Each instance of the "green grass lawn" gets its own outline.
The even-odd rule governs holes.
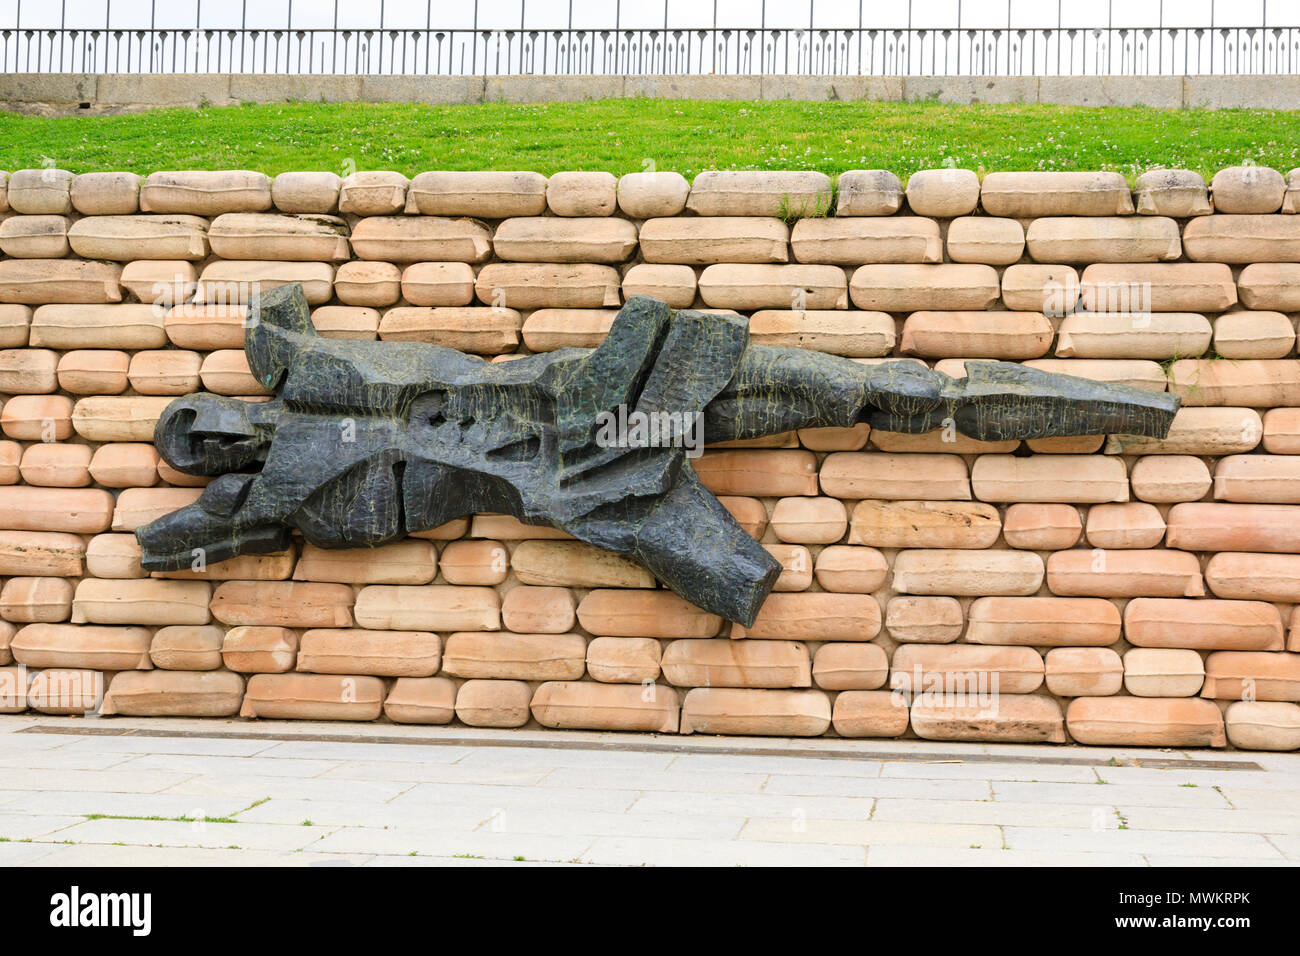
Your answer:
[[[1208,175],[1225,166],[1253,162],[1287,171],[1300,165],[1300,112],[1281,111],[1063,107],[1046,105],[953,106],[930,103],[810,102],[723,102],[617,99],[572,104],[433,106],[409,104],[273,104],[201,109],[170,109],[129,115],[46,118],[0,113],[0,170],[33,167],[49,162],[71,171],[245,168],[264,171],[386,169],[411,174],[430,169],[530,169],[546,174],[565,169],[607,170],[617,174],[651,168],[679,171],[688,176],[712,168],[816,169],[832,175],[850,168],[886,168],[902,173],[947,165],[985,170],[1118,170],[1131,178],[1152,167],[1188,168]]]

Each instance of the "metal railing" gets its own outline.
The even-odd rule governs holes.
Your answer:
[[[1259,25],[1216,26],[1213,1],[1205,25],[1166,25],[1163,1],[1155,22],[1140,26],[1115,26],[1112,0],[1104,11],[1106,23],[1073,26],[1062,21],[1062,0],[1056,2],[1057,24],[1019,26],[1012,0],[1007,0],[1001,25],[962,23],[962,0],[956,0],[955,17],[941,18],[943,4],[913,0],[895,5],[907,18],[897,26],[871,22],[880,9],[859,0],[856,23],[820,23],[815,0],[755,0],[753,16],[746,25],[718,25],[716,0],[712,23],[692,26],[683,15],[673,18],[666,0],[656,26],[628,25],[622,1],[593,25],[574,24],[572,1],[564,23],[529,21],[529,0],[475,1],[463,5],[467,26],[438,27],[429,1],[423,23],[386,22],[384,4],[365,6],[373,23],[340,27],[340,16],[355,18],[355,4],[334,0],[332,15],[318,3],[309,19],[294,16],[293,0],[288,0],[281,23],[250,24],[247,0],[235,24],[228,4],[217,23],[205,22],[201,0],[194,0],[191,26],[159,26],[157,0],[115,0],[103,0],[102,14],[68,25],[66,0],[55,19],[50,7],[17,1],[11,26],[0,25],[0,73],[209,73],[473,75],[742,74],[865,75],[1103,75],[1289,74],[1300,72],[1300,27],[1267,25],[1267,3],[1263,2]],[[805,25],[769,26],[769,13],[806,3],[808,13]],[[513,26],[501,25],[505,7],[514,14]],[[164,12],[175,19],[177,4],[167,3]],[[700,2],[688,6],[698,20]],[[644,20],[646,3],[634,11]]]

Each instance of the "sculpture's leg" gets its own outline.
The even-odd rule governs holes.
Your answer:
[[[272,553],[285,550],[290,545],[290,528],[284,524],[257,518],[243,506],[258,475],[229,474],[215,480],[207,487],[196,502],[161,517],[136,530],[136,536],[143,549],[142,565],[145,570],[156,571],[182,570],[210,564],[244,553]]]
[[[680,595],[703,609],[750,627],[781,571],[781,565],[757,542],[742,530],[728,511],[699,482],[690,466],[685,463],[676,483],[635,531],[633,554],[650,572]]]
[[[1003,361],[969,361],[965,378],[955,379],[916,362],[894,361],[870,365],[809,350],[749,346],[734,377],[704,411],[705,441],[716,442],[759,437],[799,428],[827,426],[845,427],[864,421],[881,430],[918,433],[940,428],[949,422],[960,432],[983,441],[1116,433],[1165,437],[1179,403],[1177,396],[1046,372]]]

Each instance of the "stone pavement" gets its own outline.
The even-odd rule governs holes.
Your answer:
[[[1300,865],[1300,754],[1154,750],[828,739],[782,740],[512,731],[328,723],[56,718],[26,716],[0,720],[0,865],[537,865],[542,864],[687,865]]]

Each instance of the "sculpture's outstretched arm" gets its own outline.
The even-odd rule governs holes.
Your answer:
[[[870,365],[810,350],[749,346],[733,378],[705,410],[704,437],[708,443],[760,437],[799,428],[830,426],[847,427],[863,421],[880,430],[919,433],[953,424],[958,432],[983,441],[1120,433],[1164,438],[1180,403],[1177,396],[1046,372],[1003,361],[969,361],[965,378],[956,379],[915,362],[897,360]]]

